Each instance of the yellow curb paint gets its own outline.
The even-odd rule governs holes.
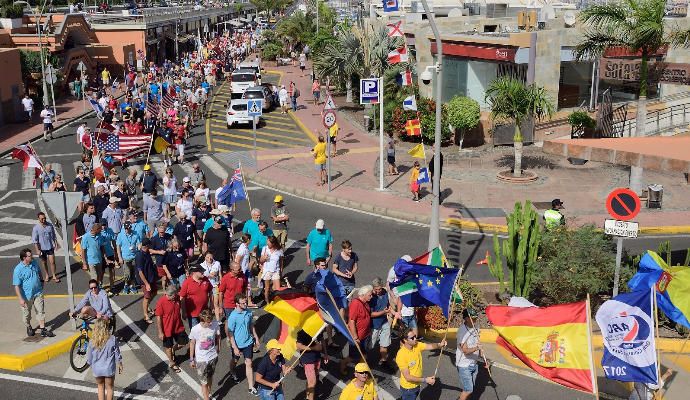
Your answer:
[[[478,223],[473,221],[466,221],[461,219],[453,218],[446,218],[446,224],[455,227],[462,229],[469,229],[485,231],[494,232],[507,233],[507,226],[503,225]]]
[[[280,85],[284,75],[284,73],[283,71],[275,70],[266,70],[265,72],[268,74],[274,74],[279,75],[278,84],[279,85]]]
[[[660,226],[656,227],[640,227],[640,233],[645,234],[690,234],[690,226]]]
[[[24,355],[0,354],[0,369],[12,370],[22,372],[34,366],[45,362],[69,351],[73,342],[80,334],[80,332],[69,337],[30,353]]]
[[[313,134],[311,130],[310,130],[303,124],[301,120],[293,115],[293,113],[288,113],[288,114],[293,121],[297,124],[302,131],[310,137],[312,141],[316,144],[318,141],[317,137]]]

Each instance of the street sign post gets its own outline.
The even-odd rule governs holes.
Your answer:
[[[327,109],[323,114],[323,125],[330,130],[326,133],[327,141],[327,182],[328,192],[332,191],[331,190],[331,156],[330,158],[331,150],[330,128],[334,126],[336,122],[336,112],[332,109]],[[329,94],[328,100],[332,101]]]
[[[50,84],[51,90],[51,95],[53,106],[54,122],[57,123],[58,121],[55,101],[54,90],[54,85],[57,81],[56,72],[54,68],[51,64],[47,64],[45,68],[45,74],[44,78],[46,82]]]
[[[71,265],[69,251],[69,242],[67,234],[67,227],[68,221],[75,212],[78,205],[82,197],[80,192],[46,192],[42,194],[43,199],[47,205],[53,212],[57,218],[61,220],[62,246],[64,257],[66,275],[67,279],[68,301],[69,310],[74,312],[74,299],[71,272]],[[73,326],[76,328],[76,319]]]
[[[82,87],[81,93],[82,97],[83,109],[85,113],[86,110],[86,101],[85,97],[86,91],[86,85],[84,85],[84,79],[87,68],[83,61],[80,61],[76,69],[80,72],[80,80]]]
[[[634,222],[627,222],[634,218],[639,214],[641,207],[640,199],[634,191],[626,188],[619,188],[612,191],[607,198],[606,203],[607,212],[615,219],[609,219],[605,220],[605,233],[610,235],[617,236],[617,242],[616,265],[614,275],[613,297],[618,296],[619,286],[620,270],[621,266],[623,245],[623,237],[629,237],[636,238],[639,231],[639,224]]]
[[[327,97],[326,101],[325,101],[323,109],[324,111],[329,110],[335,110],[336,108],[336,106],[330,94],[328,94]]]
[[[254,147],[255,165],[259,166],[258,165],[257,137],[256,132],[257,119],[259,119],[262,115],[262,107],[263,101],[260,99],[250,99],[247,103],[247,108],[248,114],[252,119],[253,133]]]
[[[383,77],[379,78],[374,78],[360,79],[360,104],[379,104],[379,110],[380,146],[379,163],[379,191],[384,191],[384,124],[383,101]]]

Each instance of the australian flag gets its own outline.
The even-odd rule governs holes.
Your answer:
[[[397,0],[383,0],[383,11],[386,12],[398,11],[399,9],[399,1]]]
[[[229,183],[223,187],[223,189],[217,194],[218,204],[222,204],[230,206],[239,201],[244,200],[247,198],[246,192],[240,169],[236,169]]]

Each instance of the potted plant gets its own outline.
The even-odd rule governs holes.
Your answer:
[[[0,27],[6,29],[16,29],[22,27],[23,8],[23,4],[12,4],[12,2],[7,0],[3,0],[0,4]]]
[[[578,110],[570,114],[567,119],[571,127],[571,138],[593,137],[594,129],[596,125],[596,121],[585,111]]]

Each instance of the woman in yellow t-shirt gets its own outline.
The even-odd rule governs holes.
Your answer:
[[[413,167],[411,170],[410,179],[409,177],[410,190],[413,194],[413,200],[418,203],[419,200],[419,195],[420,185],[418,182],[420,171],[420,165],[418,161],[414,161]]]
[[[329,132],[330,140],[332,146],[332,150],[331,157],[335,157],[337,153],[337,136],[339,132],[339,127],[336,121],[333,126],[329,128]]]
[[[326,164],[327,156],[326,152],[327,150],[325,140],[323,136],[319,136],[318,142],[311,151],[313,153],[314,159],[315,168],[317,172],[317,186],[320,186],[326,183]]]
[[[339,400],[377,400],[378,398],[373,379],[371,378],[369,366],[365,363],[358,363],[355,367],[354,379],[348,384],[345,387],[341,393]]]

